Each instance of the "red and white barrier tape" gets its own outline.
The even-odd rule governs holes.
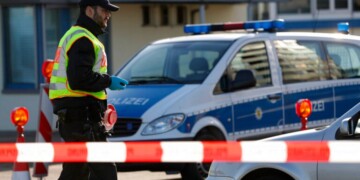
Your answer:
[[[356,163],[360,163],[360,142],[354,141],[330,141],[326,142],[310,141],[253,141],[231,142],[215,142],[185,141],[178,142],[172,141],[166,142],[100,142],[78,143],[0,143],[0,162],[210,162],[213,160],[239,162],[274,162],[278,163],[295,162]]]

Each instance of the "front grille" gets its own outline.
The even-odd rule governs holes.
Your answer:
[[[116,123],[114,126],[112,135],[115,136],[122,137],[126,136],[130,136],[136,133],[140,127],[142,122],[142,120],[141,119],[123,118],[118,118]]]

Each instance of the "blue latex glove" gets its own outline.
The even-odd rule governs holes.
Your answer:
[[[111,76],[111,83],[109,87],[112,90],[121,90],[125,89],[126,85],[128,85],[128,81],[124,79],[120,78],[116,76]]]

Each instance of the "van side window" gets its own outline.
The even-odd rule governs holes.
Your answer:
[[[332,74],[335,80],[336,79],[354,78],[360,76],[360,48],[354,45],[347,44],[333,43],[325,43],[325,47],[328,53],[328,58],[329,62],[333,62],[333,63],[335,67]]]
[[[218,94],[230,91],[229,90],[229,85],[235,78],[237,72],[245,69],[252,70],[256,79],[256,87],[268,86],[272,84],[268,57],[265,44],[264,42],[256,42],[245,45],[241,48],[236,54],[223,76],[218,83],[214,91],[214,94]]]
[[[310,41],[306,43],[304,42],[300,43],[295,40],[275,40],[274,43],[277,53],[278,58],[282,73],[283,83],[286,84],[292,83],[313,81],[324,80],[328,79],[329,75],[329,71],[327,67],[326,61],[322,61],[320,47],[318,47],[314,41],[312,45]]]

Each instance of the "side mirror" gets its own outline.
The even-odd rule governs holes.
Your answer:
[[[340,131],[340,134],[343,136],[352,136],[354,134],[354,130],[355,130],[352,118],[347,118],[341,121]]]
[[[244,89],[257,86],[256,85],[256,79],[252,71],[250,70],[241,70],[237,72],[235,78],[231,83],[231,90],[235,90]]]
[[[358,112],[350,118],[347,118],[341,121],[340,132],[341,135],[346,136],[350,136],[354,135],[358,124],[358,121],[360,117],[360,111]]]

